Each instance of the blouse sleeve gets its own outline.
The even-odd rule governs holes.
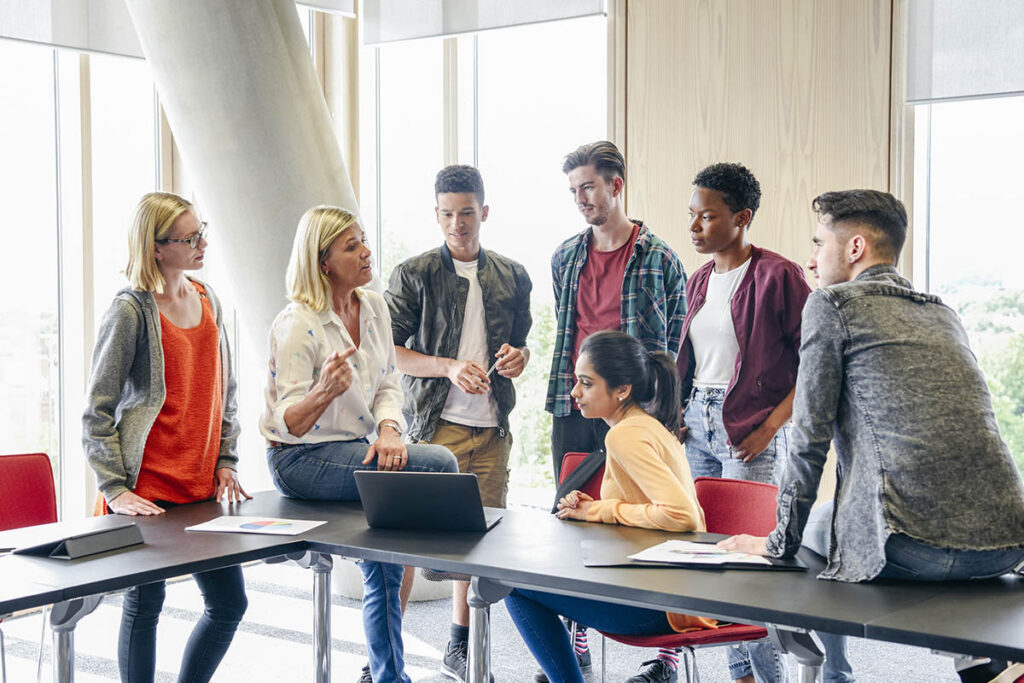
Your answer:
[[[284,416],[286,410],[306,396],[314,383],[320,367],[319,351],[315,328],[319,323],[314,316],[308,316],[295,309],[285,309],[274,322],[270,336],[270,372],[267,396],[268,407],[271,418],[270,431],[290,435]]]
[[[649,430],[641,425],[625,425],[609,432],[606,438],[607,457],[641,490],[650,503],[632,503],[617,499],[603,499],[594,501],[587,513],[587,521],[608,523],[678,532],[693,531],[701,526],[701,512],[697,502],[660,455]]]

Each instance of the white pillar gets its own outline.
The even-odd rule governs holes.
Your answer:
[[[285,304],[284,275],[296,225],[303,212],[315,204],[330,203],[357,210],[351,184],[292,0],[126,0],[173,133],[198,191],[202,211],[212,224],[211,243],[232,282],[211,281],[215,288],[233,291],[242,332],[265,354],[266,335],[273,317]]]

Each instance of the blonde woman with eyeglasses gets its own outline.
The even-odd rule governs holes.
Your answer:
[[[214,499],[237,503],[248,497],[236,478],[238,423],[236,417],[235,385],[221,306],[209,286],[186,274],[202,267],[207,244],[205,227],[188,201],[169,193],[149,193],[140,200],[129,236],[129,258],[126,274],[131,285],[118,293],[101,321],[95,347],[83,421],[83,446],[103,498],[102,511],[132,516],[161,514],[170,506]],[[237,566],[195,574],[206,608],[185,646],[178,681],[209,682],[228,648],[248,605],[241,568]],[[157,624],[166,592],[162,581],[132,588],[125,594],[118,646],[120,680],[136,682],[154,681]]]

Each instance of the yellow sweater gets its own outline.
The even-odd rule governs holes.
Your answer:
[[[698,502],[692,478],[682,445],[661,423],[636,407],[610,430],[605,438],[606,466],[601,488],[601,499],[593,502],[587,513],[587,521],[618,524],[677,532],[706,531],[704,514]],[[706,628],[717,628],[717,620],[683,614],[667,613],[669,624],[677,633]]]
[[[692,478],[682,445],[662,424],[638,407],[608,431],[605,439],[606,453],[606,467],[601,489],[601,499],[594,502],[587,512],[587,521],[618,524],[677,532],[706,531],[704,514],[698,503]]]

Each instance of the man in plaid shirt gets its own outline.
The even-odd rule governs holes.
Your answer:
[[[679,258],[669,246],[640,221],[627,218],[624,205],[625,161],[613,143],[602,141],[581,146],[565,158],[562,171],[568,175],[572,197],[589,228],[562,243],[552,256],[552,274],[557,321],[557,330],[545,409],[553,413],[552,454],[556,483],[565,453],[604,451],[604,439],[609,427],[603,420],[583,418],[570,393],[575,383],[574,369],[582,341],[593,332],[609,329],[620,330],[638,338],[649,351],[666,351],[674,359],[679,349],[686,308],[685,291],[686,276]],[[632,682],[676,681],[677,652],[663,649]],[[575,629],[574,645],[581,670],[585,673],[591,668],[586,626]],[[535,682],[548,683],[543,670],[535,675]]]
[[[674,358],[678,351],[686,306],[684,289],[686,278],[681,262],[673,250],[640,221],[628,219],[624,207],[625,163],[620,151],[609,141],[586,144],[566,156],[562,171],[568,175],[572,196],[589,228],[562,243],[552,256],[552,271],[557,320],[557,331],[545,409],[553,414],[552,451],[554,472],[557,482],[563,457],[566,452],[590,452],[603,449],[607,426],[603,421],[583,418],[570,395],[574,382],[574,367],[583,338],[603,329],[618,329],[638,338],[649,351],[666,351]]]

